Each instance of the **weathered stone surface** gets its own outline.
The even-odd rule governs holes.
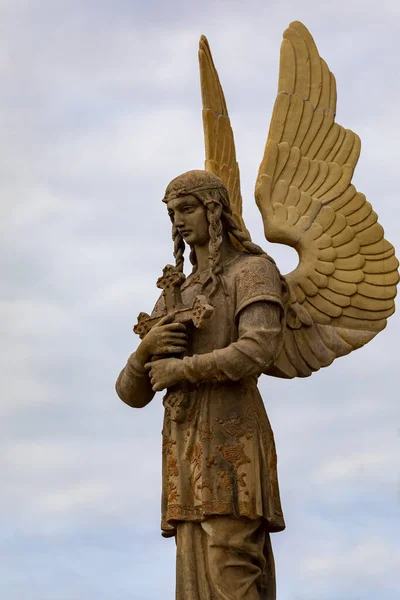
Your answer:
[[[151,315],[141,312],[135,330],[142,340],[117,379],[116,389],[121,399],[132,407],[146,407],[157,391],[164,390],[162,529],[164,536],[177,536],[177,600],[275,600],[275,573],[269,533],[285,529],[279,495],[276,452],[272,430],[256,382],[262,373],[283,377],[304,377],[370,341],[385,325],[394,308],[398,262],[369,203],[350,183],[361,149],[357,135],[335,123],[336,93],[335,79],[319,55],[311,35],[301,23],[295,22],[285,31],[282,45],[278,94],[255,192],[267,240],[291,245],[299,251],[299,266],[283,278],[273,260],[251,240],[243,221],[239,176],[232,131],[224,97],[206,38],[201,37],[199,50],[206,149],[205,171],[190,171],[174,179],[168,186],[164,198],[173,227],[175,266],[167,266],[157,284],[163,291]],[[187,278],[183,275],[184,247],[189,246],[193,270]]]

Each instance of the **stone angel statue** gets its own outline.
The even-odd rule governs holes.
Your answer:
[[[262,216],[266,240],[291,245],[299,254],[299,265],[290,273],[282,277],[274,261],[251,239],[243,221],[239,174],[232,131],[225,100],[207,40],[201,37],[199,53],[206,153],[205,170],[186,172],[169,183],[164,198],[172,226],[176,266],[167,266],[158,282],[163,291],[151,315],[141,314],[135,330],[142,339],[119,376],[116,386],[119,397],[131,407],[145,407],[157,391],[164,390],[162,525],[163,536],[176,536],[177,554],[176,600],[275,600],[275,570],[269,533],[283,530],[285,525],[279,496],[276,453],[272,430],[256,383],[261,373],[288,378],[307,376],[369,342],[383,328],[394,309],[399,264],[370,203],[350,182],[361,150],[358,135],[335,123],[336,83],[306,27],[296,21],[283,33],[278,90],[268,137],[255,188],[256,201]],[[189,246],[192,271],[187,278],[183,275],[184,251]]]

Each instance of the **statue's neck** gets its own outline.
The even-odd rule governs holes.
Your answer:
[[[208,271],[210,267],[209,262],[209,247],[208,243],[201,246],[195,246],[194,249],[196,254],[197,268],[197,272],[204,272]],[[222,264],[229,261],[233,258],[238,254],[238,250],[235,249],[230,240],[228,235],[225,234],[220,250],[220,260]]]

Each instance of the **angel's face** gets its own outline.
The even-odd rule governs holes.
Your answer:
[[[208,245],[210,237],[209,234],[209,225],[205,208],[193,195],[187,195],[171,200],[167,203],[168,213],[174,225],[186,243],[192,246],[201,246]]]

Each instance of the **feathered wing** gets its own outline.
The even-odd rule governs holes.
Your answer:
[[[203,110],[202,111],[206,154],[205,169],[217,175],[227,187],[232,211],[236,221],[240,228],[247,232],[242,216],[242,200],[240,186],[240,174],[236,156],[233,132],[230,122],[224,95],[212,57],[209,45],[205,36],[201,36],[199,46],[199,55],[200,75]]]
[[[360,141],[357,135],[335,123],[336,99],[335,78],[319,54],[313,39],[303,24],[294,21],[284,33],[281,49],[279,85],[267,142],[256,185],[256,201],[262,214],[267,241],[286,244],[295,248],[299,255],[299,265],[286,278],[290,291],[290,301],[283,349],[270,373],[282,377],[306,376],[367,343],[386,326],[387,318],[395,311],[394,302],[398,280],[398,264],[393,247],[384,237],[384,232],[370,203],[350,182],[360,154]]]

